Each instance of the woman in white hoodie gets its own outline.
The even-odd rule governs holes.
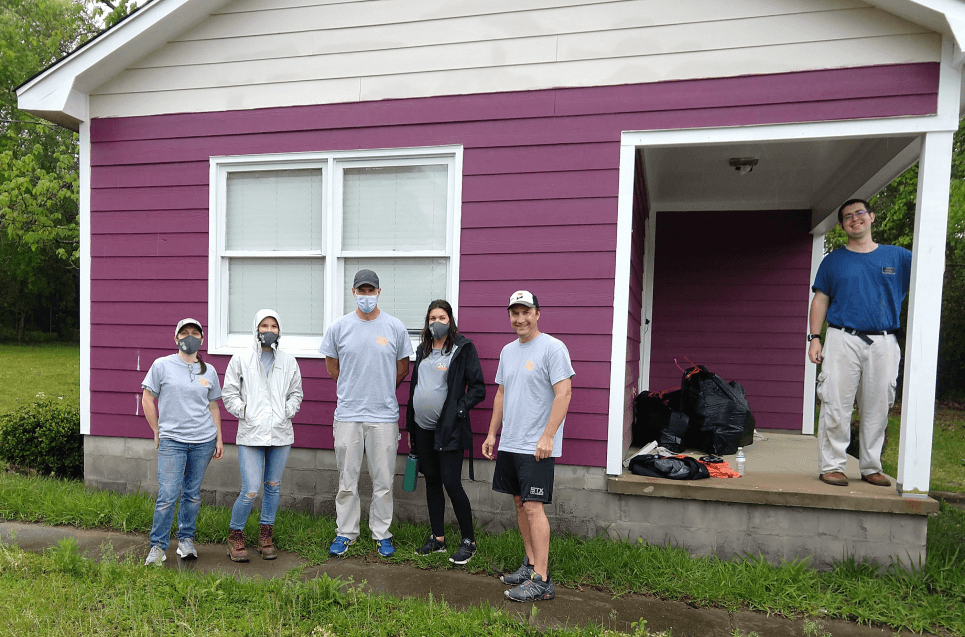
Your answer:
[[[225,408],[238,419],[237,445],[242,483],[240,493],[233,506],[229,529],[228,554],[234,562],[249,562],[243,530],[255,499],[263,483],[264,495],[261,508],[259,537],[257,549],[267,561],[276,557],[273,541],[273,527],[279,503],[281,479],[294,438],[291,418],[299,411],[303,396],[300,370],[295,358],[277,348],[282,330],[278,313],[270,309],[262,309],[256,313],[253,323],[253,341],[251,349],[233,356],[226,370],[222,395]]]

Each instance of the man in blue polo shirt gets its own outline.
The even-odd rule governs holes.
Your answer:
[[[817,394],[821,402],[818,432],[820,480],[832,485],[848,486],[848,478],[844,473],[853,407],[856,397],[861,418],[859,466],[862,480],[877,486],[891,486],[890,480],[883,475],[880,458],[890,409],[894,402],[900,354],[896,333],[900,329],[899,314],[910,284],[911,252],[901,247],[877,244],[870,238],[875,215],[865,200],[851,199],[839,208],[838,219],[849,240],[846,246],[827,255],[819,267],[813,287],[814,295],[809,314],[808,356],[811,362],[823,365],[817,383]],[[829,323],[825,341],[822,347],[820,332],[825,320]]]

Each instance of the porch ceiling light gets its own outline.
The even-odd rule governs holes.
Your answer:
[[[740,158],[734,157],[736,158],[730,158],[729,165],[735,169],[741,176],[751,172],[755,166],[759,163],[759,158],[753,157],[748,157]]]

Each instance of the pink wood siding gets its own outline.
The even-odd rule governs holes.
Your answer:
[[[512,338],[504,305],[510,291],[525,287],[537,293],[544,307],[539,327],[567,343],[577,372],[561,462],[591,466],[605,465],[620,131],[842,119],[935,113],[938,79],[938,64],[912,64],[737,78],[386,101],[369,103],[93,120],[91,128],[92,332],[92,434],[144,437],[150,432],[135,402],[144,374],[154,358],[173,352],[172,325],[185,315],[207,317],[208,158],[220,155],[463,144],[464,148],[460,327],[477,342],[487,379],[494,378],[500,348]],[[297,445],[330,448],[334,387],[320,360],[301,360],[306,399],[297,421]],[[688,318],[696,342],[728,350],[744,362],[771,365],[771,372],[796,378],[803,373],[801,356],[776,356],[776,352],[722,345],[710,321],[713,311]],[[767,312],[781,306],[768,325],[797,313],[786,329],[800,333],[806,312],[797,296],[777,297],[762,271],[753,297],[740,302]],[[754,406],[763,414],[800,410],[800,382],[791,380],[784,392]],[[488,423],[494,387],[488,400],[472,414],[477,456]],[[225,417],[225,439],[234,441],[234,423]],[[228,358],[211,356],[211,362],[223,373]],[[793,241],[806,239],[806,229],[793,227]],[[757,257],[746,256],[746,268],[756,268]],[[666,309],[679,315],[672,295]],[[758,315],[740,326],[758,326]],[[775,253],[774,263],[783,263],[787,255]]]
[[[781,211],[777,212],[737,212],[661,213],[657,220],[655,256],[650,388],[657,390],[680,386],[681,374],[673,359],[686,369],[686,358],[709,369],[728,381],[736,380],[744,387],[759,428],[801,430],[804,385],[804,367],[811,254],[810,211]]]
[[[633,400],[637,396],[640,371],[641,347],[641,328],[643,308],[643,282],[644,276],[645,222],[648,214],[642,155],[638,152],[635,157],[633,207],[630,274],[628,326],[626,360],[626,380],[624,391],[623,452],[629,448],[632,436]]]

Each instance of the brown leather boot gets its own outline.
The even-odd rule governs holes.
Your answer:
[[[245,538],[242,530],[238,530],[230,529],[228,539],[228,555],[233,562],[249,562],[249,556],[245,546]]]
[[[257,550],[261,553],[263,560],[272,560],[277,557],[274,545],[273,544],[273,525],[269,525],[261,524],[259,531],[259,540]]]

